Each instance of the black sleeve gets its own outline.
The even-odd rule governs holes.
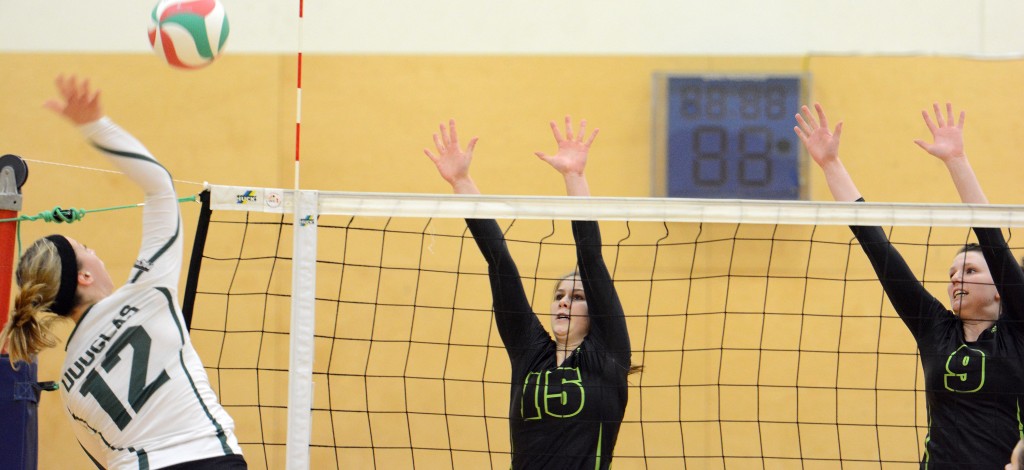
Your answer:
[[[593,336],[601,347],[620,361],[622,366],[627,369],[630,365],[631,349],[623,308],[602,255],[602,243],[598,223],[594,221],[572,221],[572,227],[576,245],[577,261],[586,296],[591,325],[588,336]]]
[[[1011,252],[1000,228],[981,228],[975,227],[974,231],[978,238],[985,259],[1000,297],[1003,309],[1001,318],[1009,320],[1007,324],[1012,328],[1019,329],[1024,328],[1020,321],[1024,319],[1024,273]]]
[[[535,341],[544,338],[539,336],[544,330],[538,318],[533,312],[523,287],[519,272],[508,250],[503,233],[494,219],[466,219],[467,226],[487,263],[495,317],[499,333],[510,356],[515,352],[532,348]]]
[[[869,259],[884,290],[896,311],[910,330],[915,339],[920,339],[922,333],[928,329],[942,315],[949,313],[943,304],[924,288],[895,247],[890,243],[881,227],[873,226],[850,226],[862,248]],[[857,201],[863,202],[863,198]]]

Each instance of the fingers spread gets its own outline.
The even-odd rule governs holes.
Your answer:
[[[67,99],[74,95],[73,94],[74,86],[73,87],[74,80],[74,76],[66,77],[62,74],[57,77],[55,85],[63,98]]]
[[[818,117],[818,125],[823,128],[828,129],[829,125],[828,126],[828,121],[822,106],[818,103],[815,103],[815,109],[817,113]]]
[[[550,126],[552,130],[556,142],[560,143],[563,141],[563,137],[555,121],[550,121]]]
[[[64,108],[63,103],[57,100],[53,99],[49,99],[43,103],[44,108],[49,109],[57,113],[62,113]]]
[[[449,132],[450,142],[454,144],[457,148],[457,142],[458,142],[456,126],[454,119],[450,119],[449,124]]]
[[[801,124],[802,129],[807,133],[810,134],[813,130],[817,128],[817,123],[811,114],[809,108],[805,105],[801,107],[801,112],[795,116]]]
[[[811,127],[801,114],[796,114],[795,117],[799,127],[795,127],[794,129],[800,131],[801,135],[808,136],[813,132]],[[806,105],[802,109],[807,110]]]
[[[935,133],[936,131],[936,126],[927,111],[922,110],[922,116],[930,132]]]
[[[438,145],[439,150],[446,147],[450,145],[450,141],[447,132],[447,130],[443,123],[439,127],[440,140],[441,144]],[[435,135],[435,139],[438,137]]]
[[[944,126],[944,122],[942,117],[942,113],[938,103],[933,103],[933,109],[935,116],[935,121],[940,128]]]
[[[87,99],[87,104],[91,107],[92,107],[96,106],[99,100],[101,92],[100,90],[96,90],[91,93],[91,94],[88,100]]]
[[[79,96],[83,99],[87,100],[90,95],[90,86],[89,79],[85,79],[80,83],[79,90]]]
[[[806,145],[807,143],[807,137],[803,131],[797,126],[794,126],[793,130],[800,140]]]
[[[434,142],[438,152],[442,154],[445,153],[447,147],[443,142],[441,138],[438,134],[434,134],[433,137]]]

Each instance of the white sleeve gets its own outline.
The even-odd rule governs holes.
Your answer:
[[[170,173],[158,162],[140,142],[105,116],[99,120],[80,126],[80,130],[88,140],[145,192],[145,205],[143,211],[143,237],[138,257],[129,277],[129,283],[144,282],[166,285],[176,290],[182,262],[181,221],[177,198]]]

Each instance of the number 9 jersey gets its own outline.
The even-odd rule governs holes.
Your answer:
[[[233,431],[234,423],[219,403],[200,360],[193,347],[176,298],[182,260],[182,231],[177,199],[169,172],[134,138],[106,118],[80,127],[84,135],[145,192],[142,247],[126,284],[85,311],[69,337],[60,381],[62,394],[78,439],[96,465],[111,469],[140,469],[159,468],[179,463],[242,453]]]

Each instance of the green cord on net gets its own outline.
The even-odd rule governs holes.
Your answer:
[[[54,207],[52,210],[41,212],[34,216],[28,215],[22,215],[14,218],[0,219],[0,223],[9,222],[18,222],[17,229],[17,235],[18,255],[21,256],[22,250],[21,235],[20,230],[22,221],[33,221],[42,220],[46,222],[63,223],[72,223],[81,220],[87,213],[102,212],[142,207],[144,203],[134,204],[87,210],[73,208],[63,209],[59,206]],[[198,195],[183,197],[177,199],[178,203],[197,201]]]

